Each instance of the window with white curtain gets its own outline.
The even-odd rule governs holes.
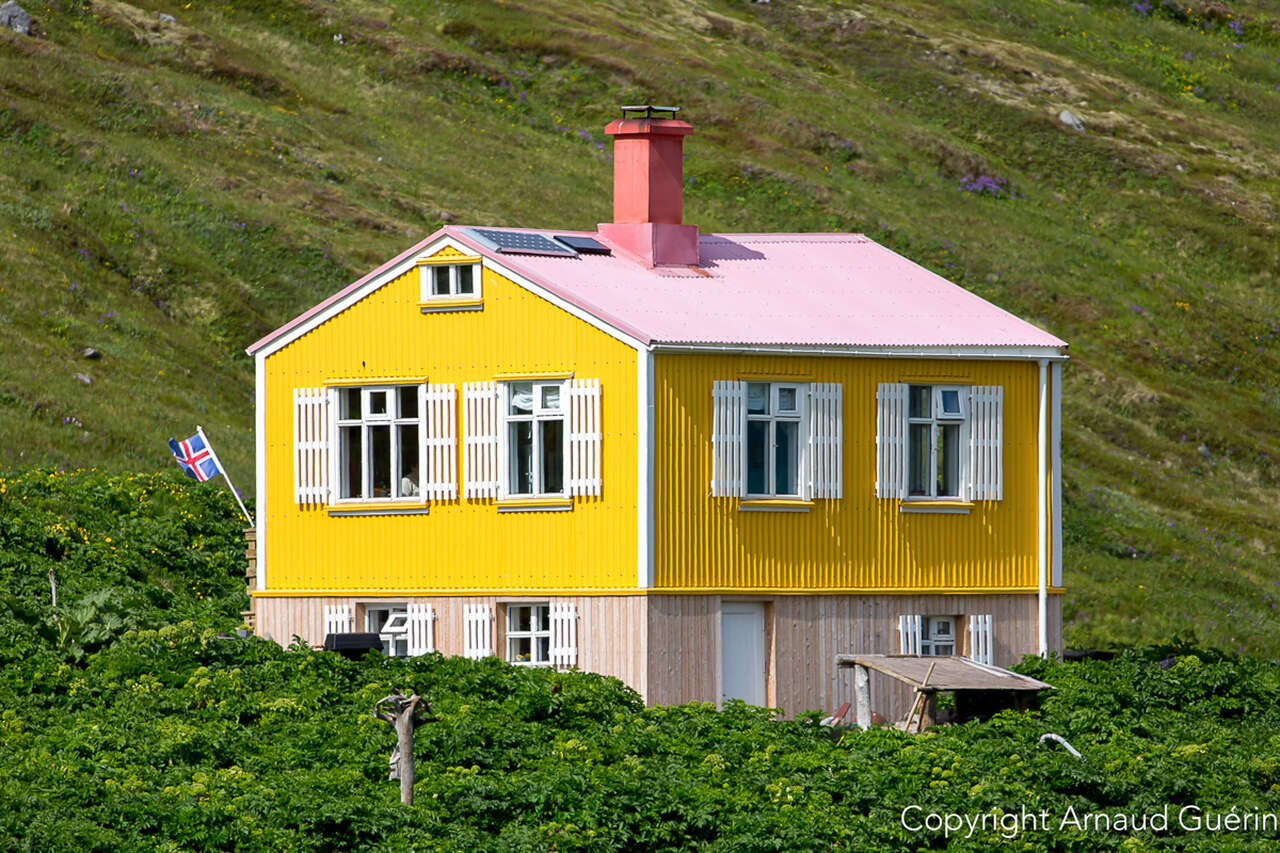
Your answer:
[[[565,413],[567,398],[564,380],[546,382],[522,381],[506,383],[506,407],[504,422],[507,453],[507,491],[510,496],[556,496],[565,494]]]

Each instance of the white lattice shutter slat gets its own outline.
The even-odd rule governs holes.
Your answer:
[[[921,646],[921,615],[899,615],[900,654],[920,655]]]
[[[970,470],[969,499],[974,500],[1001,500],[1003,474],[1002,455],[1003,386],[972,386],[970,390],[969,411],[970,445]]]
[[[716,380],[713,389],[712,469],[711,494],[715,497],[745,497],[745,463],[744,442],[746,415],[746,383],[732,380]]]
[[[842,386],[838,383],[812,383],[810,387],[809,428],[809,442],[810,498],[840,498],[842,493]]]
[[[451,500],[457,498],[456,483],[456,389],[452,383],[437,385],[427,385],[425,394],[424,431],[427,451],[424,468],[425,473],[420,473],[424,483],[423,493],[427,498],[437,500]]]
[[[492,655],[491,635],[492,609],[486,605],[464,605],[464,656],[470,659],[480,659]]]
[[[992,617],[989,613],[981,615],[973,615],[968,617],[968,626],[970,658],[980,663],[991,665],[993,661],[992,654]]]
[[[496,383],[492,382],[464,383],[463,399],[464,497],[468,498],[497,497],[499,484],[498,463],[498,448],[499,422],[498,403],[499,393]]]
[[[328,502],[330,427],[328,390],[324,388],[294,388],[294,478],[295,500],[298,504],[307,505]]]
[[[900,383],[880,383],[877,393],[877,468],[876,497],[881,498],[905,498],[907,490],[908,449],[907,445],[908,423],[908,385]]]
[[[323,607],[324,621],[324,635],[350,633],[352,630],[352,611],[348,605],[327,605]]]
[[[599,379],[576,379],[569,382],[568,431],[569,473],[569,495],[601,495],[601,392]]]
[[[577,622],[576,605],[572,603],[551,603],[550,608],[550,617],[552,635],[550,653],[552,665],[559,669],[571,668],[577,664],[576,632]]]
[[[434,613],[431,604],[408,604],[407,609],[407,652],[409,656],[420,656],[434,651]]]

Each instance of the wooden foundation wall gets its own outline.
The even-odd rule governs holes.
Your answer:
[[[355,631],[363,630],[365,607],[427,602],[434,608],[436,648],[445,655],[463,654],[463,607],[481,603],[494,609],[493,650],[503,656],[503,605],[508,603],[573,602],[578,606],[578,668],[617,677],[635,689],[650,705],[719,701],[721,678],[721,602],[752,601],[764,603],[767,705],[782,708],[787,717],[812,708],[828,713],[853,697],[853,672],[835,669],[836,654],[899,652],[898,616],[908,614],[956,616],[993,615],[992,650],[995,665],[1008,666],[1037,651],[1036,595],[823,595],[755,596],[654,594],[633,596],[361,598],[333,597],[255,597],[256,632],[287,647],[296,636],[312,647],[323,643],[323,607],[343,604],[355,607]],[[914,697],[909,688],[877,673],[871,673],[872,709],[891,721],[903,716]],[[1061,650],[1061,595],[1050,595],[1048,610],[1050,649]],[[964,653],[965,631],[958,630],[958,652]]]
[[[320,646],[324,639],[324,607],[336,605],[353,606],[355,631],[364,631],[365,607],[384,607],[390,604],[429,604],[433,607],[436,649],[447,656],[464,654],[464,606],[480,604],[490,606],[494,615],[491,639],[495,653],[501,658],[504,651],[503,605],[510,603],[533,603],[571,602],[578,606],[578,668],[617,677],[644,695],[647,686],[645,612],[645,596],[577,596],[543,597],[493,596],[356,598],[344,597],[260,597],[255,597],[257,616],[257,633],[284,646],[289,646],[296,634],[307,645]]]

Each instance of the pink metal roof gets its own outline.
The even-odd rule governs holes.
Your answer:
[[[459,226],[448,226],[250,347],[251,353],[288,333],[371,278],[405,260],[437,238],[447,234],[643,343],[859,347],[964,346],[997,347],[1065,347],[1065,342],[868,239],[857,234],[702,234],[699,268],[647,268],[621,253],[567,257],[494,253]],[[537,230],[544,235],[569,234],[600,238],[596,233]]]
[[[1063,347],[1066,343],[871,240],[857,234],[707,234],[700,238],[700,268],[648,268],[616,253],[612,256],[588,255],[577,257],[498,255],[499,262],[646,343],[665,343],[824,346],[984,346]],[[558,233],[600,237],[588,232],[541,231],[549,237]]]

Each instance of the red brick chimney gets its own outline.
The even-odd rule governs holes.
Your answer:
[[[599,224],[598,229],[601,236],[649,266],[698,265],[698,227],[682,223],[683,138],[694,131],[690,124],[672,118],[678,107],[623,106],[624,118],[610,123],[604,133],[614,137],[614,222]],[[627,117],[627,112],[645,112],[643,117]]]

